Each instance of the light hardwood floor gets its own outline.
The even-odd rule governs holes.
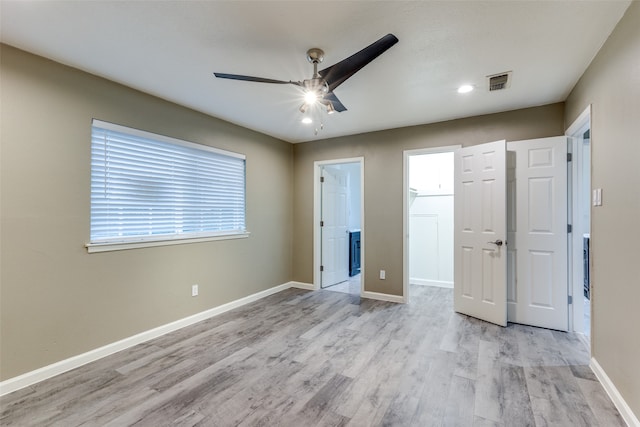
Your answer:
[[[361,278],[359,273],[358,275],[351,277],[347,280],[343,282],[324,288],[325,290],[337,292],[347,293],[356,295],[360,295],[361,291]]]
[[[369,300],[338,292],[289,289],[246,306],[148,342],[1,398],[0,425],[51,426],[342,426],[624,426],[624,422],[588,367],[588,351],[576,335],[517,325],[502,328],[452,312],[452,289],[411,286],[411,303],[405,305]]]

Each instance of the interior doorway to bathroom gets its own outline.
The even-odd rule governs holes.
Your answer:
[[[358,158],[316,162],[317,185],[316,190],[316,251],[316,260],[317,266],[314,282],[316,288],[358,295],[362,293],[363,235],[362,198],[363,192],[362,168],[363,159]]]

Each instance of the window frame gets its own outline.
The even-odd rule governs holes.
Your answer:
[[[231,158],[241,159],[244,163],[243,182],[243,217],[244,227],[240,230],[233,230],[211,231],[153,235],[143,235],[119,237],[107,237],[91,240],[91,229],[89,242],[84,245],[89,253],[171,245],[205,242],[210,241],[247,238],[251,234],[247,231],[246,222],[247,217],[246,212],[246,155],[221,149],[207,145],[191,142],[99,120],[93,118],[91,126],[91,149],[93,149],[94,128],[117,132],[137,138],[144,138],[156,142],[162,143],[210,152]],[[90,169],[91,181],[93,180],[93,165]],[[92,213],[90,213],[90,229],[93,221]]]

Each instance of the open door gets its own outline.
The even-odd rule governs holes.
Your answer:
[[[568,330],[567,200],[567,137],[556,137],[510,142],[507,146],[510,163],[509,176],[509,237],[508,320],[511,322],[564,331]]]
[[[335,167],[323,166],[321,177],[321,263],[322,267],[321,284],[322,288],[346,281],[349,277],[348,207],[347,203],[348,181],[348,173]]]
[[[506,144],[505,140],[458,149],[455,154],[455,163],[454,174],[455,180],[454,225],[454,311],[503,326],[507,325],[507,305],[506,284],[507,264],[506,235]]]

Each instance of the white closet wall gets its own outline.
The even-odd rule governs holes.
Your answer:
[[[410,283],[415,284],[449,287],[453,287],[453,153],[435,153],[410,157],[410,185],[412,193],[409,216],[410,220],[409,229]]]

